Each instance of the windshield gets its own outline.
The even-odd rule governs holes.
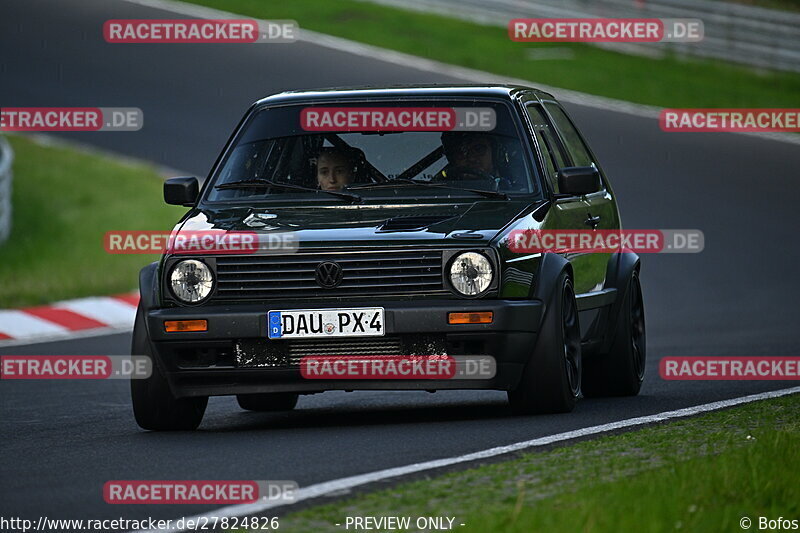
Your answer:
[[[452,196],[473,196],[477,194],[493,197],[539,194],[538,181],[532,178],[530,165],[508,106],[504,102],[471,101],[434,101],[381,104],[350,103],[336,106],[287,106],[263,109],[255,113],[217,171],[206,196],[207,201],[251,201],[317,197],[327,200],[389,195],[393,197]]]

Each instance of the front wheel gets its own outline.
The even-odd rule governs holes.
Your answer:
[[[566,272],[562,272],[545,311],[545,315],[533,353],[525,367],[523,375],[517,389],[508,392],[508,398],[513,411],[518,414],[564,413],[573,411],[580,391],[582,369],[581,358],[581,340],[577,306],[572,281]]]
[[[133,334],[132,355],[148,355],[152,360],[152,375],[146,379],[131,379],[131,395],[135,419],[140,427],[147,430],[164,431],[194,430],[200,425],[207,406],[208,397],[184,398],[175,398],[172,394],[167,381],[153,355],[152,347],[145,328],[143,313],[141,306],[137,311]]]

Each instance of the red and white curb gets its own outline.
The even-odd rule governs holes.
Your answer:
[[[104,297],[91,297],[59,302],[50,305],[10,310],[0,310],[0,347],[10,345],[36,343],[67,338],[93,336],[132,330],[139,298],[138,292],[134,292]]]

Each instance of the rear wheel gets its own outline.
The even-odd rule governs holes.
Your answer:
[[[255,394],[237,395],[237,400],[240,407],[245,410],[262,412],[281,411],[285,411],[292,410],[296,405],[298,401],[299,395],[292,393],[263,393]]]
[[[137,311],[133,334],[132,355],[148,355],[152,362],[152,374],[148,379],[131,379],[131,393],[134,415],[139,426],[144,429],[159,431],[194,430],[200,425],[207,406],[208,397],[184,398],[175,398],[172,394],[167,381],[153,355],[153,350],[144,325],[143,311],[140,307]]]
[[[646,357],[646,335],[642,292],[638,272],[634,271],[630,278],[618,319],[613,343],[608,353],[600,354],[587,360],[585,364],[583,391],[588,396],[634,396],[639,393],[644,376]]]
[[[547,307],[541,329],[533,353],[524,370],[523,376],[517,389],[508,392],[509,401],[513,411],[519,414],[550,413],[562,413],[572,411],[580,394],[582,368],[581,359],[581,340],[576,301],[572,281],[564,271],[559,277],[550,302]]]

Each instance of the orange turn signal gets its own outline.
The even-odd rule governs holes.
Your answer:
[[[203,319],[204,320],[186,320],[164,321],[164,327],[166,332],[202,332],[207,331],[207,320]]]
[[[454,312],[448,313],[448,320],[449,324],[487,324],[492,322],[493,318],[493,312],[489,311],[484,312]]]

